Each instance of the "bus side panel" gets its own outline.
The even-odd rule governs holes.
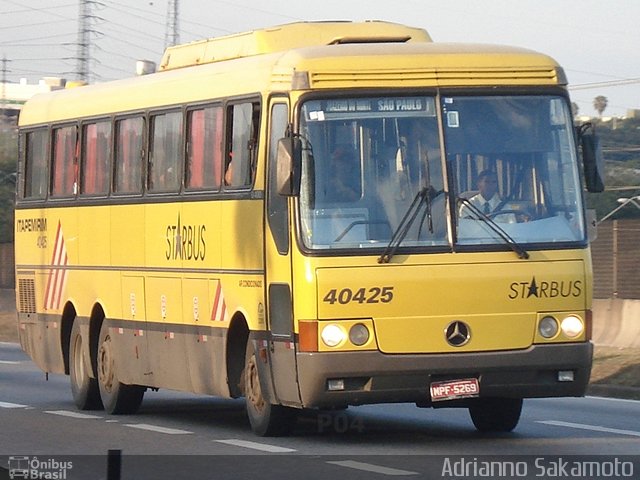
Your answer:
[[[146,322],[144,288],[145,280],[143,276],[123,275],[122,280],[121,298],[122,310],[122,320],[109,319],[113,343],[116,348],[115,360],[117,364],[119,378],[123,383],[132,384],[141,384],[146,385],[148,381],[149,365],[148,337],[145,332]]]
[[[216,362],[215,353],[210,347],[219,341],[211,330],[205,327],[210,311],[209,280],[196,278],[183,278],[182,287],[184,297],[182,305],[183,309],[182,316],[186,323],[193,322],[193,326],[186,338],[186,351],[191,385],[194,392],[201,393],[206,393],[214,391],[214,379],[221,366]]]
[[[29,356],[40,369],[46,372],[64,374],[65,370],[64,360],[61,347],[61,335],[57,320],[48,320],[47,316],[36,314],[26,314],[18,313],[19,331],[19,335],[21,347]]]
[[[69,299],[70,285],[79,272],[73,272],[67,267],[77,261],[78,242],[77,222],[75,209],[57,208],[49,210],[33,209],[20,209],[16,211],[16,243],[20,248],[16,249],[16,267],[18,319],[20,340],[23,348],[43,371],[55,373],[64,373],[64,361],[62,347],[62,314]]]

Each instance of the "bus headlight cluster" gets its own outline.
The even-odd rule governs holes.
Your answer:
[[[541,319],[538,325],[539,334],[546,339],[552,339],[561,331],[566,337],[575,338],[581,335],[585,330],[584,322],[577,316],[573,315],[569,315],[562,319],[562,321],[558,321],[555,317],[548,315]]]
[[[349,338],[352,343],[357,346],[362,346],[366,344],[369,340],[369,331],[367,327],[360,323],[352,326],[349,332]]]
[[[564,318],[561,323],[561,328],[564,334],[568,337],[572,338],[576,338],[584,332],[584,324],[581,319],[573,315],[571,315]]]
[[[321,334],[321,338],[325,345],[329,347],[335,347],[343,343],[346,339],[346,332],[336,324],[330,324],[323,327]]]
[[[559,327],[557,320],[553,317],[547,316],[540,321],[539,326],[539,332],[541,336],[547,339],[552,338],[558,333]]]
[[[350,327],[347,334],[345,327],[335,324],[329,324],[323,327],[321,331],[320,337],[323,343],[328,347],[337,347],[342,345],[348,340],[354,345],[360,347],[368,343],[370,339],[370,333],[368,327],[361,323],[357,323]]]

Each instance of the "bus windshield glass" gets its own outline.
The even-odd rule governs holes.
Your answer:
[[[577,244],[585,241],[580,185],[571,117],[567,101],[559,96],[520,95],[492,96],[420,96],[349,98],[310,100],[303,104],[300,131],[303,144],[303,156],[300,206],[302,242],[310,250],[361,249],[381,249],[396,241],[399,248],[423,251],[445,251],[461,246],[504,245],[504,238],[496,233],[496,227],[519,244]]]

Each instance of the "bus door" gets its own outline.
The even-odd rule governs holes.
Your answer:
[[[288,205],[289,199],[278,194],[276,187],[276,161],[278,140],[284,136],[288,120],[288,104],[284,98],[272,99],[270,106],[269,147],[266,204],[267,225],[265,235],[265,277],[267,305],[268,333],[268,347],[273,385],[276,397],[279,402],[286,405],[300,405],[300,398],[297,380],[295,341],[293,314],[293,299]]]

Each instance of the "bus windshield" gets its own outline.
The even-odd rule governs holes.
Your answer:
[[[570,111],[566,100],[559,96],[522,95],[500,96],[422,96],[347,98],[312,100],[303,103],[300,132],[303,143],[303,157],[300,205],[302,243],[310,250],[385,248],[394,238],[400,248],[410,248],[422,251],[445,251],[464,245],[504,245],[505,240],[496,230],[502,231],[519,244],[575,244],[585,240],[580,184]]]

